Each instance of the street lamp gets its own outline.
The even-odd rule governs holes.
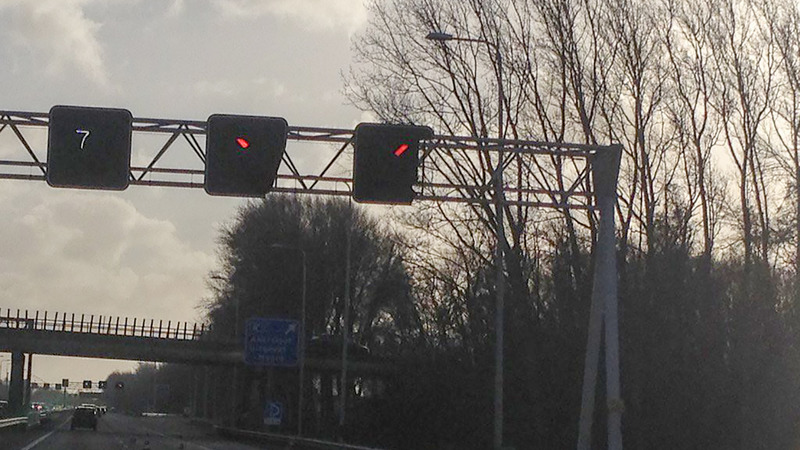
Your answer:
[[[301,330],[299,343],[300,347],[299,364],[299,383],[298,406],[298,436],[302,436],[303,412],[304,388],[305,356],[306,350],[305,334],[306,336],[306,313],[307,291],[307,254],[305,249],[299,247],[282,244],[271,244],[269,248],[290,250],[299,251],[302,255],[302,289],[301,312]]]
[[[499,45],[484,39],[458,37],[451,34],[438,31],[431,31],[425,39],[441,42],[456,41],[471,42],[485,44],[495,50],[495,59],[497,63],[498,101],[498,161],[493,176],[495,185],[493,199],[495,207],[496,223],[495,233],[496,241],[495,263],[496,267],[496,288],[497,292],[495,322],[496,333],[495,350],[495,378],[494,401],[493,442],[495,450],[499,450],[502,446],[503,428],[503,351],[504,329],[504,301],[505,281],[503,268],[505,240],[504,227],[504,209],[505,200],[503,188],[504,184],[503,179],[504,150],[502,141],[504,137],[503,102],[504,98],[503,85],[502,56]]]
[[[426,39],[438,41],[442,42],[452,40],[454,40],[454,36],[448,33],[432,31],[426,35]]]

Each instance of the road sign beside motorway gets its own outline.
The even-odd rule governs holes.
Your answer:
[[[281,425],[282,421],[283,413],[283,405],[279,402],[271,401],[266,404],[264,412],[263,421],[264,425]]]
[[[298,321],[294,320],[261,318],[251,318],[246,321],[245,329],[244,356],[245,364],[255,366],[297,366],[300,327]]]

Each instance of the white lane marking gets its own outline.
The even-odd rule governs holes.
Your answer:
[[[21,449],[22,450],[29,450],[33,448],[40,443],[51,436],[53,433],[66,424],[69,420],[68,418],[66,421],[65,421],[60,425],[56,427],[48,433],[29,444]]]

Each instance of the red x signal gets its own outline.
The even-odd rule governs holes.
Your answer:
[[[409,148],[409,145],[407,144],[403,144],[399,146],[393,151],[394,155],[399,157],[400,156]]]
[[[240,137],[239,137],[235,139],[237,143],[242,149],[246,149],[249,148],[250,144],[249,141],[244,138]]]

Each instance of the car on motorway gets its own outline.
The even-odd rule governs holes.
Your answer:
[[[80,407],[92,409],[95,413],[96,417],[102,415],[101,407],[98,405],[90,403],[84,403],[80,405]]]
[[[45,403],[39,402],[31,402],[31,408],[32,412],[38,413],[39,419],[41,422],[45,422],[49,420],[50,409]]]
[[[91,428],[96,431],[98,422],[97,415],[94,407],[80,406],[75,408],[71,421],[70,429],[73,430],[77,428]]]

